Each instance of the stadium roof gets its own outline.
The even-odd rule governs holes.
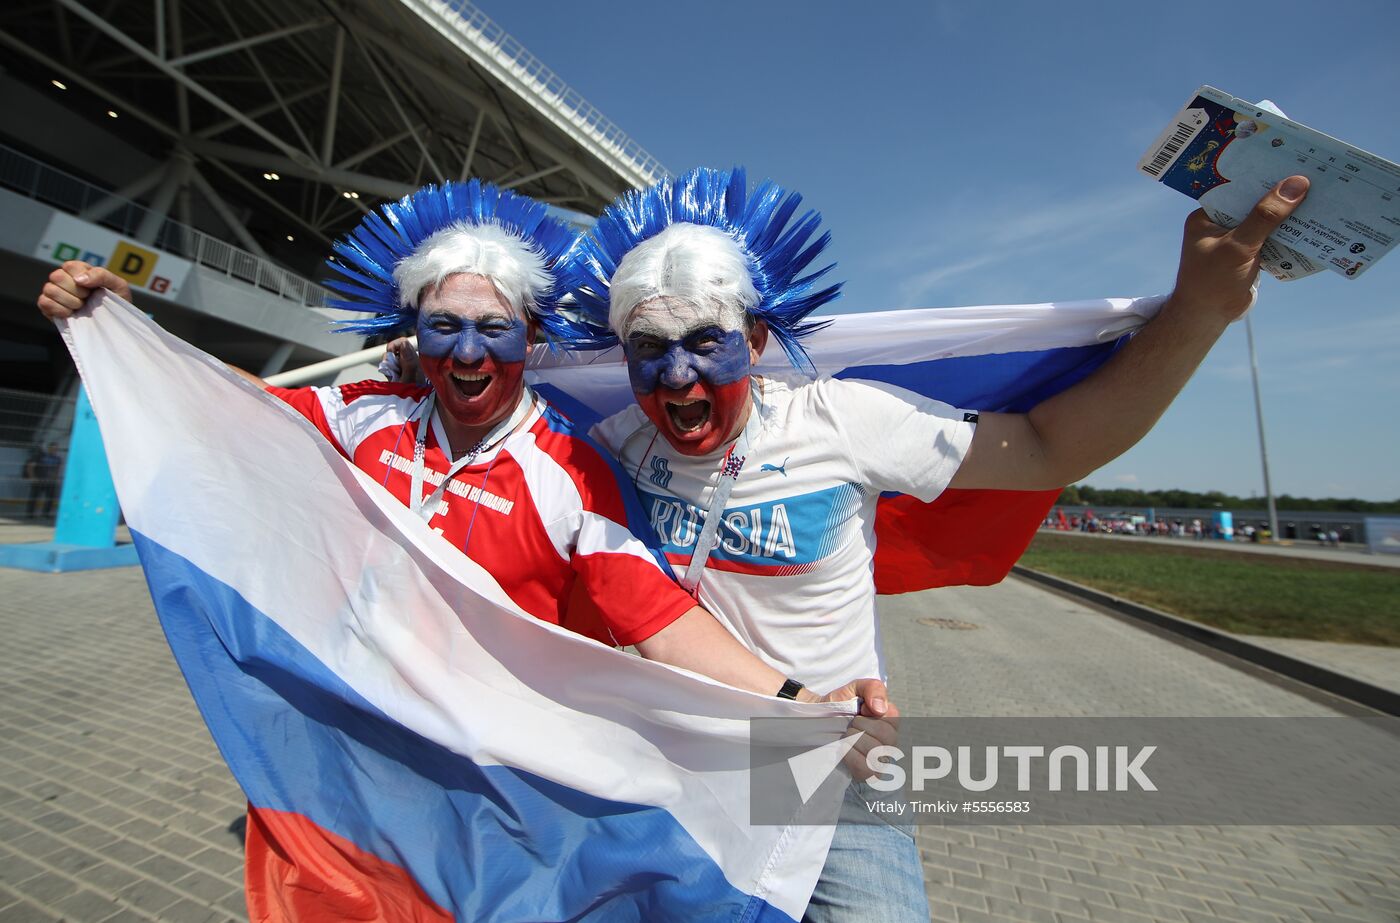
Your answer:
[[[354,224],[376,200],[401,196],[423,183],[477,176],[573,211],[595,214],[620,191],[649,184],[666,173],[659,163],[484,14],[463,0],[379,0],[373,3],[344,0],[148,0],[144,2],[45,0],[4,4],[0,14],[0,42],[15,52],[6,66],[46,85],[52,79],[109,107],[121,120],[105,127],[164,162],[189,164],[193,186],[225,216],[251,215],[238,235],[244,246],[294,227],[318,249]],[[168,172],[123,187],[119,194],[133,199],[145,196],[168,176]]]

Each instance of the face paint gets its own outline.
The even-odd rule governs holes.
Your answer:
[[[678,453],[695,456],[710,454],[735,437],[750,403],[749,380],[751,361],[748,340],[742,329],[725,328],[734,319],[718,311],[686,312],[648,304],[637,309],[628,325],[624,345],[631,383],[640,407]]]
[[[442,412],[464,427],[488,427],[505,418],[518,403],[523,385],[524,364],[530,345],[530,328],[523,318],[498,294],[490,281],[482,276],[461,274],[452,276],[421,299],[417,325],[418,346],[421,366],[436,394]]]

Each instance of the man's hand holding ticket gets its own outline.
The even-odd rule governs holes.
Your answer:
[[[1359,275],[1393,247],[1400,230],[1400,166],[1292,121],[1267,102],[1251,103],[1204,85],[1170,123],[1138,164],[1141,172],[1199,201],[1212,221],[1226,227],[1237,226],[1263,194],[1288,175],[1303,174],[1313,181],[1306,200],[1270,237],[1262,250],[1262,266],[1278,279],[1294,279],[1328,268],[1350,278]]]

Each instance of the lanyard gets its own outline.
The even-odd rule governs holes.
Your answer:
[[[761,385],[754,379],[750,416],[742,432],[721,460],[719,468],[719,477],[704,515],[703,525],[691,558],[681,579],[681,584],[692,596],[696,593],[706,562],[718,539],[717,532],[726,504],[747,457],[761,429]]]
[[[420,423],[415,444],[409,501],[408,506],[426,522],[432,519],[450,480],[461,470],[473,463],[482,452],[514,431],[534,410],[534,397],[530,389],[525,388],[521,398],[510,416],[491,430],[480,442],[461,458],[451,463],[441,482],[427,499],[421,499],[425,473],[426,438],[435,408],[435,395],[429,395],[419,415]],[[445,454],[450,454],[450,445],[444,445]]]

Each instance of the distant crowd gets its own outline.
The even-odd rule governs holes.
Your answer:
[[[1221,524],[1194,518],[1189,520],[1157,518],[1154,522],[1141,515],[1122,515],[1099,516],[1091,512],[1068,515],[1061,509],[1053,509],[1045,519],[1043,527],[1057,530],[1153,537],[1188,538],[1199,540],[1232,538],[1256,543],[1271,541],[1273,536],[1267,522],[1244,523],[1228,534]],[[1305,537],[1326,547],[1339,547],[1342,543],[1355,541],[1350,525],[1340,530],[1312,523],[1306,530],[1300,530],[1296,523],[1288,522],[1282,529],[1284,539],[1293,540]]]

